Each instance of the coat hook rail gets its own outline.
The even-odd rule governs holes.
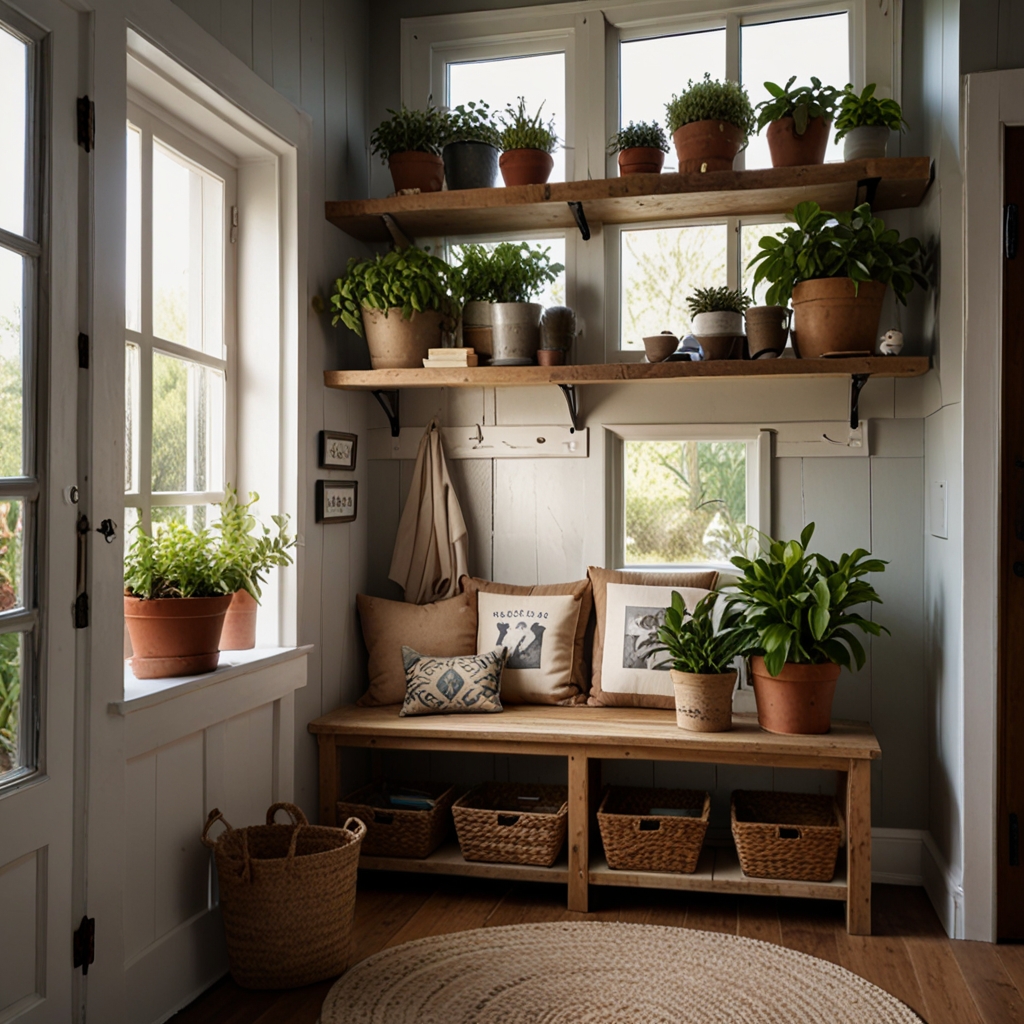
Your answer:
[[[383,410],[388,420],[391,431],[391,437],[400,437],[400,390],[373,390],[371,393]]]
[[[851,378],[850,405],[850,426],[851,430],[857,430],[859,426],[859,400],[860,394],[871,374],[864,373],[862,374],[853,374]]]
[[[574,432],[580,430],[579,415],[578,396],[576,386],[571,384],[559,384],[558,386],[562,392],[566,402],[572,426]]]

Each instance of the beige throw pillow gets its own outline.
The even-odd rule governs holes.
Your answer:
[[[497,647],[505,647],[508,652],[501,684],[501,698],[504,703],[557,704],[573,691],[572,680],[574,642],[581,603],[571,596],[505,595],[480,591],[477,595],[477,652],[482,653]]]
[[[402,646],[402,654],[408,690],[399,716],[409,716],[454,713],[497,713],[503,710],[499,694],[502,683],[502,669],[506,654],[505,647],[500,647],[474,655],[439,658],[425,656],[406,646]]]

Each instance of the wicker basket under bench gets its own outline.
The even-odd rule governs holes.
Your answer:
[[[338,803],[338,821],[356,816],[367,825],[367,832],[362,845],[362,856],[426,859],[446,840],[451,828],[451,808],[454,798],[454,787],[443,784],[422,783],[417,785],[373,783],[356,791]],[[434,807],[428,810],[398,807],[391,805],[391,793],[410,792],[414,790],[434,800]]]

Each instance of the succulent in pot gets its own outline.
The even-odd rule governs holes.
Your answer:
[[[344,277],[336,280],[331,300],[334,326],[340,322],[367,340],[372,367],[376,369],[421,368],[430,348],[442,346],[445,332],[453,332],[461,309],[459,277],[446,262],[416,246],[365,259],[350,258]]]
[[[796,224],[784,228],[777,236],[764,236],[748,266],[755,267],[753,288],[763,281],[769,282],[765,300],[772,305],[792,305],[794,311],[792,333],[794,348],[801,359],[840,355],[870,355],[873,351],[886,288],[891,285],[897,300],[903,304],[915,284],[927,289],[928,283],[922,273],[921,244],[915,237],[901,240],[898,232],[873,215],[868,203],[842,213],[825,212],[814,202],[800,203],[791,214]]]
[[[472,101],[467,104],[457,106],[447,114],[447,133],[442,155],[448,188],[452,190],[493,187],[497,181],[501,141],[497,126],[487,103]]]
[[[444,179],[444,164],[440,154],[448,133],[448,120],[445,114],[428,102],[427,110],[408,109],[403,104],[400,110],[387,109],[391,117],[380,123],[370,136],[371,154],[378,154],[389,167],[396,192],[418,190],[422,192],[441,191]]]
[[[750,304],[750,299],[740,290],[732,290],[725,287],[697,288],[686,301],[691,317],[692,331],[701,347],[706,360],[734,358],[742,342],[744,331],[744,313]]]
[[[820,734],[830,731],[832,701],[841,667],[862,669],[866,654],[853,629],[875,637],[888,630],[854,610],[859,606],[882,602],[866,575],[883,572],[887,563],[858,548],[836,561],[807,550],[816,526],[812,523],[803,530],[799,540],[771,541],[757,558],[735,557],[731,560],[742,574],[735,586],[748,623],[756,632],[751,667],[760,726],[770,732],[786,734]]]
[[[677,725],[686,730],[700,732],[720,732],[732,729],[732,695],[737,676],[735,660],[746,654],[757,640],[757,631],[745,621],[743,606],[733,598],[720,593],[712,593],[701,599],[689,614],[680,593],[673,592],[671,605],[665,612],[665,623],[645,645],[650,653],[666,653],[669,659],[656,667],[669,666],[675,693]]]
[[[764,86],[771,96],[756,107],[758,133],[767,128],[767,138],[773,166],[778,167],[823,164],[835,111],[841,92],[834,86],[823,86],[819,78],[811,77],[811,84],[792,88],[797,76],[792,76],[784,86],[766,81]]]
[[[906,123],[900,106],[894,99],[875,97],[876,84],[871,83],[859,95],[849,83],[843,92],[836,121],[836,142],[844,140],[844,157],[845,161],[884,157],[891,131],[901,132]]]
[[[665,154],[670,151],[663,127],[655,122],[642,122],[636,124],[630,120],[628,125],[620,129],[609,141],[609,154],[617,155],[620,176],[644,173],[660,173],[663,167]]]
[[[524,97],[519,97],[517,106],[508,105],[501,119],[500,135],[503,152],[499,161],[500,170],[506,186],[546,183],[554,166],[552,154],[558,147],[559,141],[555,132],[553,116],[547,123],[542,120],[543,103],[533,117],[527,115]]]
[[[736,82],[713,80],[707,72],[703,79],[695,84],[691,79],[682,95],[674,95],[666,105],[667,125],[676,147],[680,173],[730,170],[736,156],[745,146],[755,127],[754,112],[745,89]]]

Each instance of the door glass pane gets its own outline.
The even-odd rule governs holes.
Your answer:
[[[139,466],[140,364],[140,349],[137,344],[127,343],[126,347],[125,376],[125,493],[137,493],[140,487]]]
[[[24,571],[23,566],[23,517],[24,505],[22,501],[17,499],[0,500],[0,613],[23,606],[24,599],[23,586]]]
[[[23,761],[19,727],[23,670],[23,650],[27,634],[20,633],[0,634],[0,777],[22,766]]]
[[[682,338],[691,331],[690,317],[684,301],[696,287],[723,286],[727,284],[726,225],[718,224],[682,227],[621,231],[620,346],[626,350],[643,350],[642,338],[668,330]]]
[[[566,121],[565,76],[565,52],[492,60],[448,64],[448,105],[453,107],[473,101],[485,101],[494,113],[503,113],[508,105],[516,107],[520,96],[525,98],[527,113],[532,116],[541,108],[542,119],[546,124],[553,115],[556,134],[561,142],[565,143]],[[565,181],[565,151],[560,147],[552,155],[555,163],[549,181]]]
[[[756,293],[752,291],[752,284],[756,269],[748,267],[749,262],[760,250],[759,241],[766,236],[773,236],[791,223],[785,222],[777,223],[741,224],[740,233],[740,245],[742,290],[753,299],[753,305],[760,305],[765,303],[764,294],[770,286],[769,282],[763,281],[759,284]]]
[[[23,257],[0,247],[0,477],[21,476],[24,470],[23,435],[24,407],[23,384],[23,326],[22,321],[24,270]]]
[[[0,150],[0,228],[19,235],[25,233],[26,164],[28,125],[27,93],[28,71],[28,45],[0,25]]]
[[[141,332],[141,131],[129,123],[127,127],[126,235],[126,329]]]
[[[726,34],[724,29],[625,41],[620,44],[620,128],[631,122],[658,122],[667,132],[665,107],[674,94],[680,94],[686,87],[687,80],[700,81],[707,72],[715,79],[724,80],[726,71]],[[679,169],[674,147],[669,138],[670,150],[665,159],[664,170],[671,173]]]
[[[741,80],[746,87],[752,103],[756,105],[770,96],[762,83],[770,81],[782,86],[795,74],[796,85],[809,84],[812,76],[841,89],[850,80],[849,57],[849,21],[847,11],[836,14],[741,26]],[[762,134],[752,138],[746,151],[745,164],[746,169],[770,167],[771,161],[766,135]],[[825,156],[826,161],[842,160],[842,144],[838,145],[831,140]]]
[[[626,441],[625,447],[625,561],[627,565],[725,563],[734,555],[741,552],[746,518],[746,441]]]

